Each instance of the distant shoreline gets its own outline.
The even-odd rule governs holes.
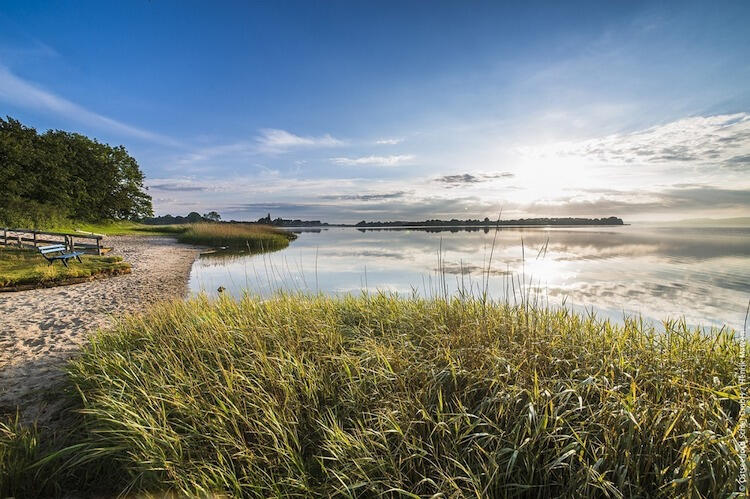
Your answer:
[[[390,225],[368,226],[360,226],[348,224],[331,224],[317,225],[295,226],[279,226],[285,229],[313,229],[336,228],[351,228],[361,230],[400,229],[434,229],[434,230],[455,228],[460,229],[482,229],[505,228],[553,228],[557,227],[566,228],[593,227],[612,227],[631,226],[632,224],[626,223],[621,224],[545,224],[524,224],[460,225]]]
[[[401,220],[389,221],[374,221],[370,222],[363,220],[355,224],[331,224],[317,220],[284,219],[280,217],[272,220],[270,213],[265,217],[256,221],[258,223],[280,227],[330,227],[334,226],[343,227],[369,228],[404,227],[422,227],[426,228],[435,227],[496,227],[503,226],[510,227],[514,226],[523,227],[546,226],[616,226],[625,225],[621,218],[612,216],[604,218],[564,217],[550,217],[528,218],[501,220],[492,220],[486,217],[482,220],[478,219],[467,219],[463,220],[455,219],[447,220],[433,219],[413,222]]]

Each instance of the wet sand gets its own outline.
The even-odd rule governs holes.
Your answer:
[[[113,247],[112,254],[123,256],[132,266],[132,273],[73,285],[0,294],[0,412],[15,412],[19,407],[23,421],[38,419],[42,424],[53,417],[59,403],[59,384],[63,377],[62,368],[67,360],[76,354],[91,332],[110,323],[114,317],[123,313],[142,310],[152,303],[166,299],[180,299],[186,296],[190,269],[200,250],[194,247],[177,243],[173,238],[152,236],[114,236],[105,238],[104,245]]]

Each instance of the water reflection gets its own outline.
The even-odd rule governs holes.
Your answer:
[[[332,228],[298,230],[299,238],[283,251],[262,255],[223,255],[218,253],[199,259],[194,265],[190,284],[192,290],[213,293],[220,286],[239,296],[246,288],[263,295],[278,289],[334,293],[386,290],[407,294],[416,292],[429,296],[444,292],[487,290],[496,299],[512,299],[519,279],[527,288],[530,284],[552,303],[565,302],[578,307],[592,307],[615,320],[633,312],[652,319],[685,317],[690,324],[729,326],[738,329],[742,326],[750,288],[750,229],[672,228],[647,229],[626,227],[547,228],[502,228],[498,231],[483,228],[375,229]]]

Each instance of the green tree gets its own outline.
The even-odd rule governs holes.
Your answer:
[[[36,130],[8,117],[6,121],[0,118],[0,183],[4,188],[5,196],[0,205],[0,223],[13,226],[26,225],[42,226],[67,218],[91,221],[110,219],[137,219],[153,215],[151,200],[144,185],[144,176],[136,161],[123,146],[112,147],[80,134],[56,130],[38,134]]]
[[[202,222],[203,218],[199,213],[195,212],[190,212],[186,217],[186,221],[189,223],[195,223]]]
[[[221,217],[219,213],[215,211],[211,211],[203,215],[203,218],[209,221],[217,222],[220,221]]]

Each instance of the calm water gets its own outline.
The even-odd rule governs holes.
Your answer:
[[[239,297],[246,288],[264,296],[278,289],[343,293],[383,290],[428,296],[459,292],[481,293],[485,288],[494,299],[519,299],[521,287],[531,296],[553,304],[565,303],[578,309],[585,307],[616,320],[626,314],[639,314],[648,319],[684,318],[692,325],[742,327],[750,293],[750,228],[644,228],[624,226],[588,228],[517,228],[466,230],[377,229],[364,231],[351,228],[336,228],[299,232],[299,238],[283,251],[261,255],[205,255],[194,264],[190,281],[191,291],[214,295],[220,285]]]

